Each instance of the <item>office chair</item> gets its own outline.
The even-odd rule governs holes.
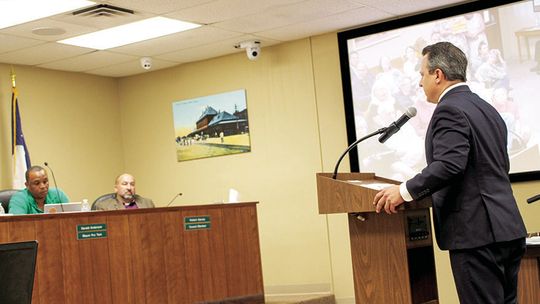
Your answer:
[[[37,255],[38,245],[38,241],[27,241],[23,242],[0,244],[0,287],[0,303],[31,304]]]
[[[4,208],[5,213],[8,213],[9,211],[9,202],[12,196],[16,193],[20,191],[20,190],[11,189],[7,189],[5,190],[0,190],[0,203],[1,203],[3,208]]]
[[[93,203],[92,202],[91,210],[96,210],[95,207],[96,203],[98,202],[112,198],[115,198],[116,193],[110,193],[102,195],[95,199]]]

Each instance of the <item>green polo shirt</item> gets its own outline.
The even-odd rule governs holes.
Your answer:
[[[31,193],[26,188],[13,195],[10,200],[9,205],[9,213],[14,214],[34,214],[43,213],[43,210],[39,209],[35,200]],[[49,188],[45,201],[45,204],[50,204],[65,203],[69,202],[69,199],[63,191],[59,189],[57,193],[56,188]]]

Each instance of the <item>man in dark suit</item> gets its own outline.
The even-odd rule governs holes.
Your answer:
[[[459,297],[461,303],[517,303],[517,279],[520,262],[525,250],[526,230],[513,195],[509,178],[509,160],[507,152],[507,131],[504,121],[494,108],[471,91],[465,83],[467,62],[465,55],[460,49],[447,42],[440,42],[426,47],[423,51],[420,86],[424,89],[428,102],[437,104],[428,128],[425,145],[427,165],[419,174],[399,186],[393,186],[380,191],[373,200],[377,212],[396,213],[396,207],[407,201],[416,200],[431,195],[432,199],[436,239],[441,250],[449,250],[452,269]]]

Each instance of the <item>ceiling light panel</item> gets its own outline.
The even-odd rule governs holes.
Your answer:
[[[74,10],[88,6],[95,5],[94,2],[82,0],[2,0],[0,3],[0,29],[35,20],[62,13]]]
[[[123,25],[91,33],[71,38],[58,41],[60,43],[101,50],[108,49],[150,39],[159,37],[199,27],[200,25],[169,18],[161,17],[155,17],[147,19]]]

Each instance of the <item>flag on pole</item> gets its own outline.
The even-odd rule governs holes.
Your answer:
[[[12,139],[13,174],[12,185],[13,189],[21,189],[25,188],[25,172],[31,165],[30,158],[23,134],[18,102],[18,93],[15,80],[15,74],[12,70],[12,100],[11,107]]]

